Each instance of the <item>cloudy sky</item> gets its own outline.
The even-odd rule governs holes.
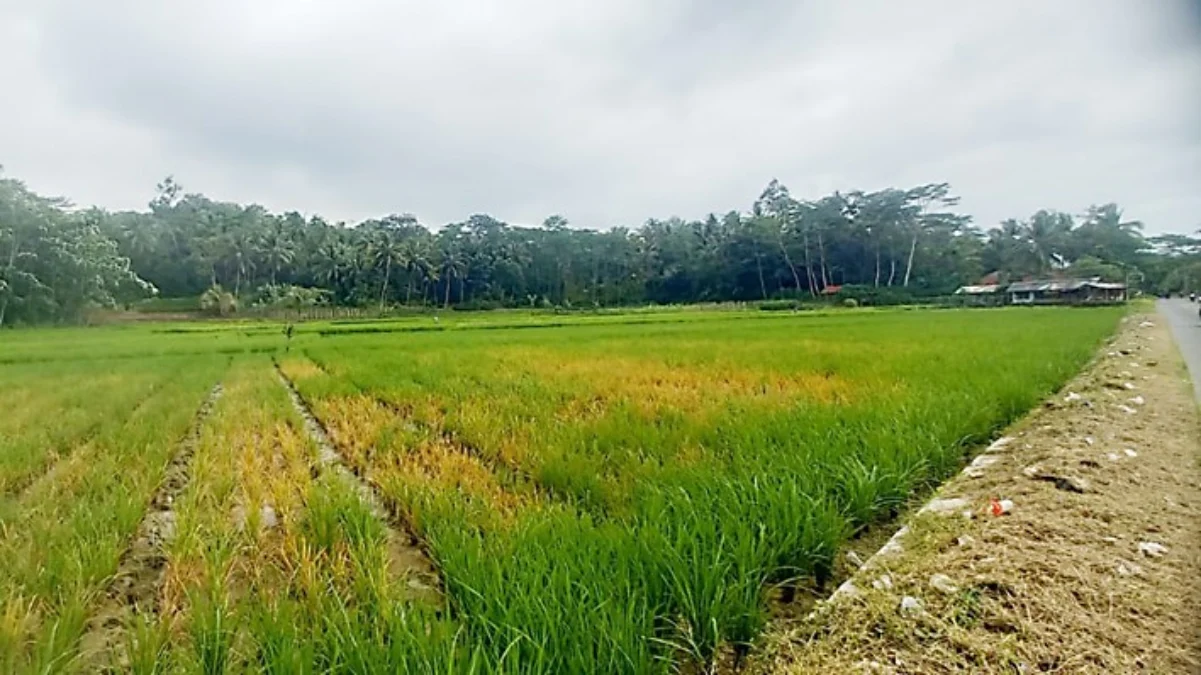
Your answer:
[[[406,210],[435,225],[481,211],[521,224],[561,212],[579,226],[637,225],[647,218],[747,208],[767,181],[776,176],[800,196],[948,180],[982,227],[1045,207],[1079,212],[1091,202],[1116,201],[1156,233],[1201,228],[1201,0],[695,0],[105,0],[0,0],[0,165],[36,190],[113,208],[143,208],[160,178],[171,173],[191,192],[349,220]]]

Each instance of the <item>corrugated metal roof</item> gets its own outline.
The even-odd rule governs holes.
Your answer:
[[[1126,288],[1124,284],[1104,282],[1080,279],[1066,279],[1064,280],[1041,280],[1017,282],[1009,286],[1008,292],[1013,293],[1048,292],[1072,292],[1087,287],[1105,290],[1118,290]]]
[[[955,294],[967,294],[972,295],[996,293],[1001,287],[997,284],[988,284],[984,285],[969,285],[958,288],[955,292]]]

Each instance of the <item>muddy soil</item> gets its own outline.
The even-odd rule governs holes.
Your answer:
[[[81,641],[81,652],[85,661],[99,667],[127,665],[123,637],[131,619],[138,614],[158,612],[159,595],[163,584],[167,562],[166,547],[174,536],[176,517],[173,504],[186,487],[190,476],[190,464],[198,443],[202,427],[222,393],[222,387],[218,383],[198,411],[192,425],[167,468],[162,482],[154,494],[132,542],[119,561],[117,573],[111,581]]]
[[[1201,673],[1201,425],[1188,376],[1161,315],[1130,317],[1090,367],[1041,408],[1006,433],[1011,440],[992,448],[940,490],[932,507],[907,518],[907,530],[884,554],[868,559],[835,596],[806,617],[784,617],[772,626],[751,663],[752,671],[796,673]]]

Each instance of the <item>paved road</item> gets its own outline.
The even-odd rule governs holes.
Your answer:
[[[1187,364],[1193,381],[1196,396],[1201,401],[1201,318],[1198,314],[1201,303],[1192,303],[1185,299],[1157,300],[1157,308],[1161,316],[1167,319],[1179,349]]]

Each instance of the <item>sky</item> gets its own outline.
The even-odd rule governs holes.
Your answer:
[[[870,190],[947,181],[981,228],[1046,207],[1080,214],[1089,204],[1113,201],[1155,233],[1201,229],[1201,0],[692,0],[253,0],[0,0],[0,166],[38,192],[114,209],[145,208],[159,180],[171,173],[189,192],[346,221],[410,211],[432,227],[482,212],[513,223],[531,224],[557,212],[579,227],[637,226],[651,217],[701,218],[710,211],[747,210],[769,180],[777,177],[799,198],[816,198],[835,190]]]

